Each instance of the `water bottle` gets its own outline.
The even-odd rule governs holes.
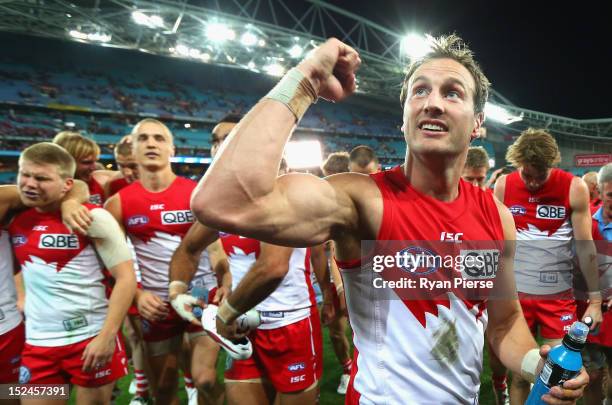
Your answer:
[[[584,348],[589,329],[588,326],[581,322],[574,322],[569,331],[564,337],[562,343],[550,350],[546,362],[535,383],[525,404],[526,405],[539,405],[545,403],[540,399],[554,386],[561,385],[566,381],[573,378],[578,375],[582,367],[582,359],[580,351]]]
[[[208,296],[209,292],[207,289],[200,287],[194,287],[191,291],[191,295],[201,300],[205,303],[209,302],[208,301]],[[202,308],[198,306],[194,306],[193,308],[192,306],[192,312],[195,317],[199,320],[202,316],[203,310]]]

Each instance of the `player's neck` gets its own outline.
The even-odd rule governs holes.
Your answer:
[[[461,173],[460,166],[465,162],[459,162],[460,159],[447,160],[442,157],[438,159],[432,159],[408,155],[404,164],[403,169],[404,174],[410,182],[411,186],[421,193],[441,201],[446,202],[454,201],[458,196],[458,185]]]
[[[42,206],[35,207],[36,211],[37,211],[41,213],[49,213],[56,212],[61,210],[61,205],[62,201],[58,199],[58,201]]]
[[[163,168],[165,169],[154,171],[145,171],[141,174],[140,179],[142,186],[149,191],[154,192],[159,192],[163,191],[169,187],[173,182],[176,178],[176,175],[172,171],[170,167]]]

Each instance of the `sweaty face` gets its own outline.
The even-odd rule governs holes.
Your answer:
[[[459,154],[467,148],[472,137],[476,136],[483,119],[483,114],[474,112],[475,81],[469,71],[462,65],[452,59],[435,59],[421,65],[414,73],[409,81],[407,97],[404,107],[404,121],[402,129],[407,142],[410,153],[417,155],[430,154],[455,155]]]
[[[92,174],[96,169],[97,156],[90,155],[76,161],[77,165],[76,169],[75,178],[83,181],[87,183],[91,180]]]
[[[122,175],[128,183],[131,183],[137,179],[138,179],[138,166],[133,156],[116,155],[116,158],[115,158],[118,168]]]
[[[50,164],[39,164],[31,162],[27,160],[22,160],[19,167],[19,171],[17,180],[19,193],[22,203],[28,207],[38,207],[42,208],[59,202],[70,189],[73,181],[71,178],[67,179],[63,179],[60,175],[57,166]]]
[[[222,122],[213,128],[211,139],[211,156],[214,158],[216,154],[226,138],[228,137],[231,131],[237,124],[236,123]]]
[[[529,164],[526,164],[518,169],[521,178],[525,184],[526,188],[531,192],[535,192],[539,190],[543,187],[547,180],[550,174],[551,169],[547,169],[539,168]]]
[[[485,187],[485,183],[487,172],[487,167],[469,167],[465,166],[463,170],[462,175],[463,180],[467,181],[477,187],[484,189]]]
[[[170,165],[170,159],[174,154],[174,148],[172,136],[164,127],[158,124],[150,122],[146,122],[137,126],[133,135],[133,151],[136,162],[150,170],[158,170]]]

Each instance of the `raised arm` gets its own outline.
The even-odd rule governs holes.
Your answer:
[[[311,103],[319,96],[338,101],[355,91],[355,72],[360,62],[358,54],[351,48],[337,40],[333,39],[323,44],[296,68],[291,70],[267,97],[260,101],[234,129],[192,196],[192,209],[199,220],[210,227],[255,238],[259,240],[297,246],[320,244],[342,229],[355,227],[358,221],[355,201],[341,180],[322,180],[313,176],[301,174],[291,174],[277,178],[280,161],[286,144],[298,121]]]
[[[595,245],[592,238],[592,220],[589,207],[589,194],[587,184],[581,179],[577,177],[572,180],[570,190],[571,222],[576,243],[576,253],[579,265],[587,286],[589,299],[589,305],[582,317],[590,316],[593,321],[591,328],[592,331],[598,326],[602,319],[601,309],[602,297],[599,283],[599,279],[597,257]]]

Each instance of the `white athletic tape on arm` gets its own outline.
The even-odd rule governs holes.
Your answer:
[[[311,104],[317,101],[318,96],[310,81],[298,69],[294,68],[287,72],[287,73],[279,82],[265,97],[276,100],[286,105],[295,116],[298,123]]]
[[[169,287],[168,289],[170,298],[173,295],[178,294],[182,294],[188,291],[189,287],[188,284],[182,281],[178,280],[174,280],[169,283]]]
[[[536,374],[538,365],[541,359],[541,357],[539,353],[539,349],[535,348],[527,352],[524,356],[521,365],[521,375],[523,378],[531,383],[535,383]]]
[[[171,300],[171,305],[178,314],[184,319],[188,321],[197,320],[191,310],[185,310],[185,303],[190,308],[197,304],[198,299],[196,297],[186,294],[178,294],[175,298]]]
[[[232,306],[231,306],[227,300],[225,300],[218,309],[217,313],[217,317],[221,320],[221,322],[227,325],[229,323],[237,318],[242,314]]]
[[[88,236],[97,240],[96,246],[96,250],[101,258],[106,268],[110,269],[121,263],[132,259],[132,255],[129,249],[124,235],[114,217],[107,211],[101,208],[96,208],[91,211],[93,219],[88,231]]]

